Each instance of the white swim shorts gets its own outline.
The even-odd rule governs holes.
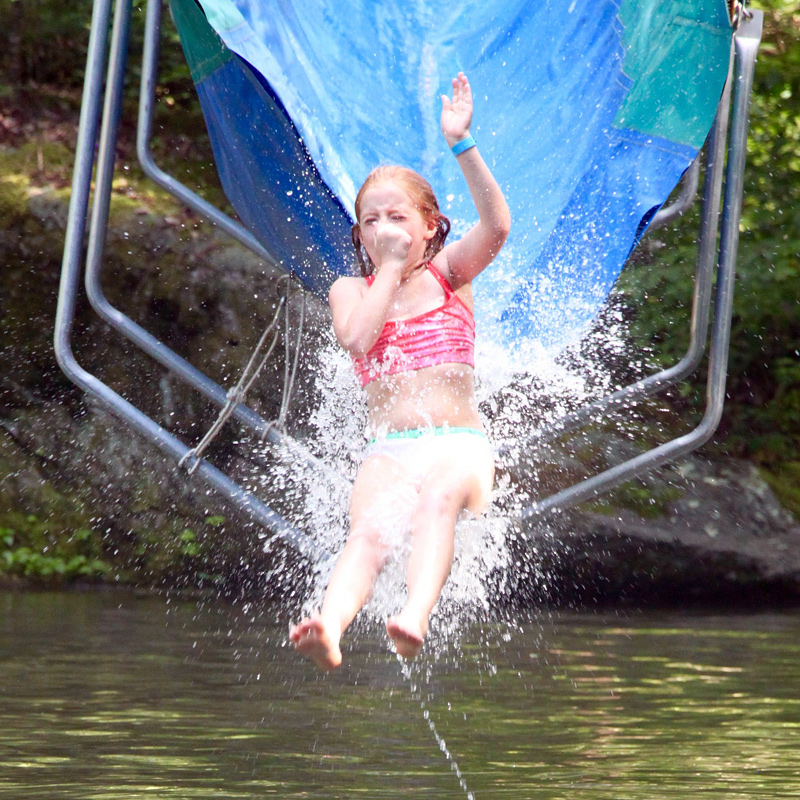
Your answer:
[[[481,496],[476,512],[482,511],[488,502],[494,480],[494,454],[493,449],[485,433],[479,429],[460,427],[438,427],[415,429],[388,433],[371,440],[364,457],[382,456],[391,458],[403,466],[412,481],[419,486],[438,467],[449,464],[468,467],[479,479],[481,487]]]

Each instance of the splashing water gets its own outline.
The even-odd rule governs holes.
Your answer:
[[[450,769],[455,775],[462,790],[469,800],[475,800],[475,794],[469,790],[467,782],[456,759],[448,747],[445,739],[438,731],[434,721],[424,699],[420,699],[420,707],[423,718],[429,729],[440,751],[449,765]],[[416,691],[412,666],[398,658],[403,678],[407,681],[413,695]]]
[[[492,591],[500,589],[512,563],[512,547],[518,515],[536,492],[539,450],[531,457],[531,443],[540,431],[583,402],[613,389],[610,372],[577,347],[555,358],[543,348],[516,354],[481,334],[476,355],[476,391],[480,412],[491,440],[502,456],[490,507],[481,518],[465,517],[457,524],[454,561],[451,573],[432,615],[431,628],[435,641],[458,641],[458,632],[466,621],[492,614]],[[260,482],[275,485],[290,499],[295,524],[309,532],[325,554],[337,555],[348,535],[348,511],[350,490],[366,446],[366,404],[354,374],[351,361],[331,337],[316,355],[316,391],[320,401],[309,417],[309,431],[303,444],[339,477],[333,479],[307,467],[289,447],[283,449]],[[400,611],[405,597],[405,564],[408,554],[410,516],[413,498],[385,510],[391,555],[364,610],[367,616],[377,623]],[[323,558],[311,566],[313,582],[303,606],[303,614],[318,610],[336,558]],[[622,353],[625,348],[625,326],[621,316],[607,315],[594,337],[602,343],[603,353]],[[532,579],[544,582],[548,578],[534,565],[528,569]],[[512,467],[522,464],[530,473],[523,481]],[[585,336],[582,350],[597,350]],[[520,372],[521,355],[528,366]]]
[[[486,654],[491,651],[489,638],[470,643],[468,659],[462,647],[461,632],[476,621],[499,620],[501,641],[511,641],[520,624],[511,614],[493,607],[495,597],[506,594],[508,576],[521,566],[514,549],[519,513],[539,490],[538,471],[549,455],[546,447],[531,447],[539,433],[581,404],[615,390],[610,370],[600,362],[610,356],[627,357],[625,320],[611,309],[598,327],[577,346],[555,357],[542,347],[511,355],[504,346],[479,335],[476,356],[476,393],[483,422],[498,452],[502,452],[490,508],[479,518],[465,516],[457,525],[453,568],[433,612],[423,655],[413,665],[398,659],[400,673],[420,706],[423,720],[465,797],[475,800],[463,772],[432,717],[425,697],[418,691],[419,682],[429,681],[435,665],[445,663],[449,669],[474,669],[490,677],[497,671]],[[310,581],[294,581],[291,555],[284,555],[277,568],[286,593],[302,602],[301,614],[311,613],[320,607],[336,558],[348,535],[350,490],[366,446],[366,406],[349,358],[330,336],[327,344],[316,355],[315,382],[319,403],[310,415],[303,445],[329,467],[334,477],[309,468],[288,446],[273,454],[268,474],[261,473],[259,483],[276,487],[288,498],[294,523],[311,534],[323,552],[332,555],[311,565]],[[402,608],[406,596],[405,575],[413,498],[385,510],[391,555],[357,624],[347,635],[356,639],[364,625],[379,627]],[[537,542],[526,542],[525,579],[545,587],[549,577],[538,561]],[[539,533],[546,540],[554,536],[542,522]],[[519,464],[530,472],[520,479]]]

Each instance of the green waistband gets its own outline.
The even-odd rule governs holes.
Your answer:
[[[401,431],[391,431],[379,437],[374,437],[370,439],[369,444],[375,443],[378,439],[382,440],[389,439],[413,439],[431,435],[443,435],[461,433],[466,433],[476,435],[487,438],[485,432],[479,429],[468,427],[458,427],[444,426],[440,427],[409,429]]]

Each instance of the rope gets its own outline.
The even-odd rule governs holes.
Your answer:
[[[198,444],[187,452],[180,460],[178,466],[183,468],[189,460],[194,459],[188,468],[188,473],[193,474],[197,469],[205,451],[233,414],[237,406],[245,401],[248,392],[273,353],[280,337],[279,325],[281,313],[284,312],[285,328],[285,361],[283,390],[279,414],[276,420],[270,421],[261,435],[265,438],[272,428],[277,426],[282,432],[286,433],[286,418],[288,413],[299,361],[300,347],[305,315],[305,293],[300,290],[302,298],[294,357],[290,359],[290,314],[289,301],[292,294],[294,275],[289,274],[279,277],[278,284],[285,283],[274,314],[259,340],[236,385],[227,391],[225,404],[221,409],[216,420]],[[256,365],[262,350],[271,334],[272,338],[260,362]]]
[[[285,423],[288,413],[295,382],[301,348],[301,342],[304,325],[306,305],[306,293],[301,291],[301,300],[294,357],[291,372],[289,368],[290,342],[290,330],[289,299],[287,298],[285,321],[285,341],[286,355],[284,369],[284,385],[282,401],[277,422],[282,432],[287,432]]]

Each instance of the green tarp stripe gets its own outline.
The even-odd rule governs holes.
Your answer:
[[[715,108],[719,100],[727,69],[731,38],[731,25],[725,0],[698,0],[692,5],[676,0],[623,0],[618,16],[624,27],[623,44],[625,48],[624,73],[634,83],[615,116],[614,126],[664,138],[699,149],[706,138],[707,124],[702,109]],[[695,73],[689,81],[681,64],[697,64]]]
[[[204,11],[209,22],[215,30],[220,32],[231,31],[247,23],[242,15],[230,0],[202,0],[201,4]]]
[[[181,39],[182,46],[190,69],[193,81],[197,84],[203,81],[231,59],[234,55],[224,44],[206,18],[202,10],[194,0],[170,0],[170,9]]]

